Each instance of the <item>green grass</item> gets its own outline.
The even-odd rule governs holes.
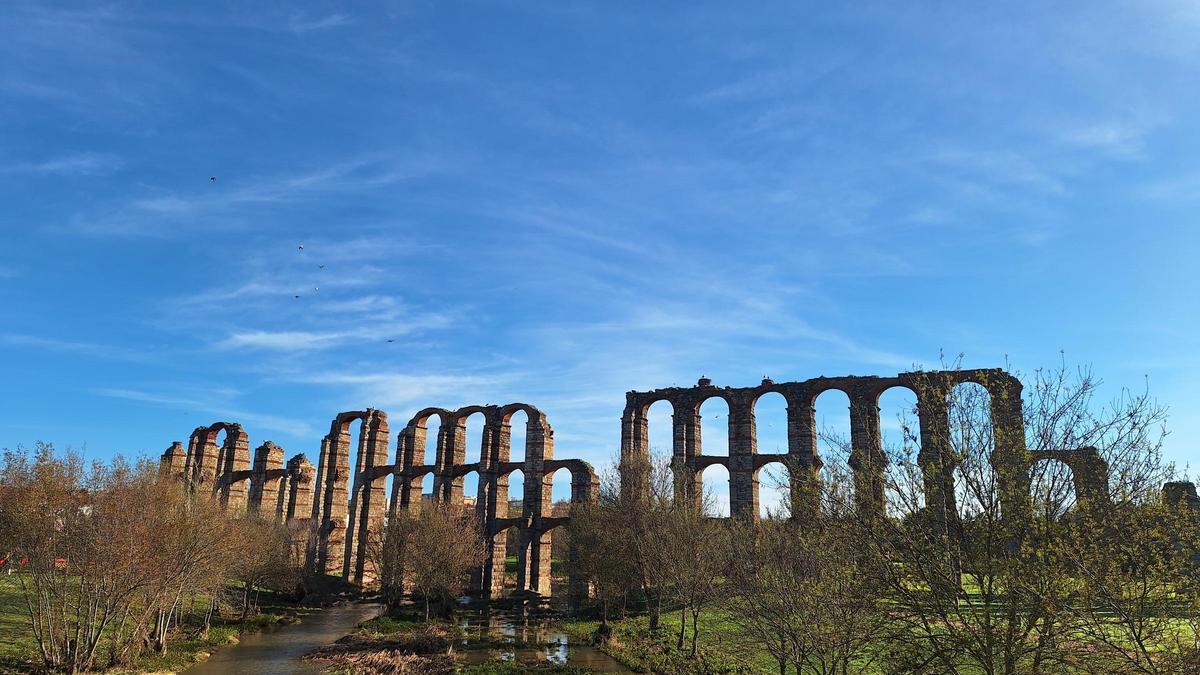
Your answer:
[[[29,625],[27,611],[20,587],[17,575],[0,574],[0,672],[18,668],[27,664],[29,657],[36,654],[37,647]]]
[[[657,633],[650,633],[648,616],[637,616],[610,622],[613,628],[613,643],[603,650],[627,667],[640,672],[686,673],[695,672],[724,673],[777,673],[775,662],[765,651],[745,642],[728,612],[719,608],[705,610],[699,617],[700,636],[699,645],[700,658],[698,662],[690,659],[691,617],[687,617],[684,651],[676,650],[676,644],[681,618],[679,612],[675,611],[662,615]],[[584,641],[591,639],[600,621],[571,620],[562,624],[563,630],[573,639]]]

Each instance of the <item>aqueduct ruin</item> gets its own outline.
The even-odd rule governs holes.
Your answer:
[[[519,537],[516,590],[548,595],[551,590],[551,531],[568,523],[570,516],[552,514],[551,477],[561,468],[571,473],[571,503],[593,501],[599,484],[593,467],[583,460],[554,458],[553,431],[544,413],[532,405],[515,403],[507,405],[470,406],[454,410],[427,408],[417,413],[398,434],[394,462],[390,458],[387,413],[373,409],[340,413],[333,419],[329,433],[322,439],[318,466],[314,469],[302,454],[294,457],[283,467],[284,450],[268,440],[255,451],[251,466],[247,435],[238,424],[220,422],[194,430],[186,450],[176,441],[162,456],[163,467],[187,481],[196,490],[212,490],[226,507],[265,515],[281,522],[307,520],[309,528],[307,563],[313,568],[360,585],[374,576],[367,550],[372,537],[381,534],[386,517],[401,509],[420,508],[424,476],[433,475],[433,493],[428,497],[445,503],[464,504],[464,478],[473,471],[479,477],[474,509],[486,541],[486,561],[473,575],[473,589],[487,598],[503,593],[507,533],[515,528]],[[467,419],[476,413],[484,417],[479,461],[467,463]],[[527,417],[523,460],[512,461],[511,420],[518,411]],[[518,470],[524,478],[520,513],[510,513],[509,477]],[[436,439],[427,439],[428,421],[436,417],[439,423]],[[571,593],[583,593],[587,587],[581,579],[571,579]],[[436,445],[433,464],[423,463],[430,440]],[[356,444],[352,450],[352,424],[361,423]],[[387,478],[392,477],[391,495],[386,494]]]
[[[463,505],[465,476],[474,472],[479,478],[474,510],[487,544],[486,562],[473,574],[473,590],[487,598],[504,592],[505,539],[510,529],[520,533],[516,590],[549,595],[551,583],[551,531],[568,523],[570,517],[551,513],[551,476],[561,468],[571,472],[571,503],[594,501],[598,488],[596,473],[585,460],[554,458],[554,434],[545,414],[531,404],[514,404],[422,409],[397,433],[395,455],[390,454],[387,413],[373,409],[337,414],[321,444],[317,468],[300,453],[284,463],[284,449],[267,440],[250,455],[248,436],[238,423],[220,422],[193,430],[186,449],[177,441],[162,455],[162,466],[197,490],[212,491],[225,506],[285,522],[299,522],[306,532],[309,567],[360,585],[374,577],[367,550],[371,538],[380,535],[387,517],[417,507],[426,499]],[[819,508],[817,486],[823,461],[818,451],[814,401],[824,391],[839,390],[849,398],[850,456],[855,498],[859,513],[883,515],[886,457],[882,442],[879,398],[895,386],[915,394],[921,444],[917,459],[924,476],[925,505],[944,528],[956,527],[954,476],[956,461],[950,439],[949,399],[955,386],[974,382],[988,391],[994,448],[992,456],[1003,512],[1020,513],[1029,508],[1032,464],[1041,460],[1061,461],[1072,470],[1079,503],[1103,506],[1108,500],[1108,467],[1093,447],[1033,453],[1026,450],[1020,381],[1001,369],[904,372],[894,377],[825,377],[778,384],[766,378],[756,387],[717,387],[704,377],[693,387],[628,392],[621,426],[620,467],[623,489],[637,490],[637,470],[649,463],[648,408],[658,400],[672,407],[672,469],[677,497],[697,494],[703,469],[720,463],[729,473],[731,516],[758,517],[759,471],[774,462],[786,466],[793,518]],[[787,403],[787,452],[758,453],[754,406],[767,393],[779,393]],[[728,457],[704,453],[699,406],[715,396],[728,403]],[[478,461],[467,463],[467,419],[477,414],[484,417]],[[526,416],[524,458],[512,461],[512,418],[519,412]],[[509,477],[518,470],[524,475],[521,513],[509,511]],[[1199,504],[1193,487],[1170,484],[1170,498]],[[584,580],[571,579],[571,594],[586,593]],[[427,439],[430,419],[438,420],[437,438]],[[428,443],[434,442],[434,462],[425,463]],[[425,477],[432,476],[432,494],[422,494]],[[359,434],[353,450],[351,429],[358,422]]]

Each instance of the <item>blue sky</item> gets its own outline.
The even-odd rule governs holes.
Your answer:
[[[693,383],[703,373],[723,386],[844,374],[892,374],[963,351],[967,366],[1011,365],[1025,371],[1060,361],[1093,365],[1112,394],[1146,384],[1172,411],[1168,455],[1186,463],[1199,433],[1196,209],[1200,206],[1200,8],[1184,1],[1108,3],[764,3],[319,3],[6,3],[0,15],[0,300],[0,448],[45,440],[104,456],[158,452],[200,423],[242,421],[255,445],[268,438],[311,457],[335,412],[372,406],[388,411],[396,429],[419,407],[524,400],[544,408],[556,430],[557,454],[605,463],[616,451],[625,390]]]

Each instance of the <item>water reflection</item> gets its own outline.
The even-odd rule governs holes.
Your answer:
[[[214,653],[210,659],[185,671],[190,675],[223,674],[286,675],[292,673],[323,673],[321,666],[300,659],[301,655],[308,651],[333,642],[354,630],[358,624],[379,615],[382,608],[378,603],[361,602],[353,603],[346,602],[304,616],[300,623],[267,629],[259,633],[245,635],[238,644],[226,646]]]
[[[460,625],[465,636],[460,647],[459,661],[466,664],[477,664],[496,659],[530,664],[544,662],[584,667],[594,672],[629,672],[621,664],[591,645],[570,643],[567,635],[550,622],[535,620],[523,621],[509,613],[483,610],[478,614],[471,615],[461,620]]]

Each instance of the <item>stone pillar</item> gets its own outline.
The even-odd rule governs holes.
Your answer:
[[[580,461],[578,468],[572,468],[571,499],[572,505],[583,503],[593,503],[597,500],[598,479],[592,467],[585,462]],[[578,559],[579,552],[574,540],[571,540],[568,552],[570,575],[568,582],[571,605],[576,606],[590,595],[590,585],[587,578],[573,573]]]
[[[453,420],[442,419],[440,424],[437,438],[433,490],[433,499],[438,500],[442,499],[444,494],[448,493],[449,489],[446,485],[446,467],[453,462]]]
[[[820,473],[823,463],[819,455],[817,439],[817,428],[815,420],[814,398],[806,391],[803,399],[788,398],[787,418],[788,430],[788,466],[790,493],[790,514],[792,519],[809,520],[817,516],[821,508],[822,490]]]
[[[215,484],[219,469],[218,463],[220,451],[215,442],[214,434],[204,427],[199,427],[193,434],[189,451],[191,459],[191,481],[195,490],[203,494],[211,492]]]
[[[422,483],[424,474],[418,474],[415,469],[420,466],[424,466],[424,460],[426,445],[426,432],[425,421],[410,423],[400,435],[400,452],[403,459],[402,473],[398,480],[394,480],[393,510],[400,509],[420,509],[422,498]]]
[[[325,502],[326,477],[329,472],[327,465],[329,457],[329,439],[327,435],[322,439],[317,470],[314,476],[314,481],[311,512],[309,541],[306,553],[306,566],[312,571],[323,571],[324,563],[319,552],[324,536],[323,532],[326,513]]]
[[[316,475],[316,470],[303,454],[298,454],[289,460],[287,464],[288,478],[288,486],[287,505],[284,513],[285,521],[290,521],[296,519],[307,519],[311,517],[313,502],[313,485]]]
[[[754,464],[756,451],[755,426],[755,418],[752,399],[748,395],[740,394],[725,397],[729,407],[729,459],[730,501],[731,516],[738,518],[757,518],[759,493],[756,471]]]
[[[699,414],[696,406],[681,405],[673,411],[673,449],[671,466],[674,482],[674,493],[676,499],[698,500],[703,492],[701,476],[692,466],[690,461],[701,455],[701,423]]]
[[[878,398],[874,391],[859,389],[850,393],[850,467],[854,472],[854,502],[860,513],[881,516],[885,514],[884,493],[884,472],[887,466],[887,456],[883,451],[883,443],[879,428],[879,405]]]
[[[175,441],[162,455],[160,461],[160,471],[165,474],[175,477],[182,477],[184,473],[187,456],[181,442]]]
[[[524,496],[523,505],[526,528],[523,532],[523,539],[528,545],[523,547],[522,552],[529,558],[519,563],[522,570],[527,572],[526,583],[519,588],[545,594],[549,593],[550,581],[551,539],[549,533],[543,529],[542,519],[549,515],[551,486],[547,484],[544,462],[553,458],[553,434],[543,415],[536,419],[531,416],[527,433],[526,456],[524,464]]]
[[[360,490],[356,497],[358,501],[358,528],[355,537],[356,549],[352,550],[347,545],[347,554],[354,570],[352,582],[359,585],[378,577],[378,572],[367,558],[367,552],[372,540],[382,535],[386,509],[386,473],[381,470],[388,465],[388,443],[390,434],[385,412],[370,409],[368,418],[364,422],[362,433],[364,441],[361,445],[365,459],[360,458]]]
[[[994,371],[986,378],[991,410],[994,449],[990,461],[996,473],[998,492],[1000,497],[1002,517],[1014,524],[1024,522],[1030,510],[1031,488],[1030,466],[1032,462],[1026,447],[1022,403],[1022,385],[1016,377],[1002,371]]]
[[[466,422],[467,416],[461,416],[456,418],[450,426],[449,432],[446,436],[447,445],[446,462],[442,468],[443,474],[442,489],[439,493],[441,500],[449,504],[459,505],[463,503],[464,476],[457,475],[457,469],[465,463],[467,435]]]
[[[248,512],[272,520],[277,520],[280,483],[282,477],[280,471],[283,467],[284,459],[284,449],[273,443],[268,441],[255,449],[248,503]]]
[[[495,598],[503,595],[505,578],[507,529],[486,537],[486,550],[481,590],[485,598]]]
[[[226,439],[220,451],[219,472],[217,483],[222,505],[237,512],[245,512],[247,504],[246,480],[237,475],[250,470],[250,454],[247,435],[239,425],[235,424],[225,424]]]
[[[347,493],[350,470],[348,451],[350,443],[349,421],[343,421],[340,417],[334,421],[330,433],[324,440],[321,463],[323,467],[319,493],[320,515],[317,546],[317,568],[320,573],[340,575],[343,569],[348,511]]]
[[[646,494],[649,479],[648,426],[645,407],[636,400],[634,395],[631,391],[627,396],[627,405],[622,418],[622,442],[619,472],[621,476],[621,491],[624,499],[636,499]]]
[[[948,388],[944,384],[925,378],[921,386],[917,388],[918,416],[921,439],[921,447],[918,453],[918,464],[921,468],[924,485],[926,509],[937,532],[945,536],[952,528],[958,517],[954,482],[955,465],[949,427]]]

